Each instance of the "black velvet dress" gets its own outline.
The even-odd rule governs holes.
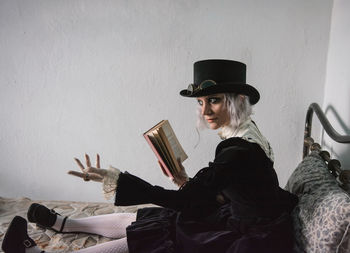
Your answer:
[[[297,202],[297,197],[281,189],[272,162],[258,144],[248,142],[240,138],[234,137],[222,141],[217,148],[214,162],[210,162],[208,167],[202,169],[184,186],[178,190],[167,190],[161,187],[152,185],[137,177],[127,173],[122,173],[119,178],[116,194],[115,205],[121,206],[139,204],[152,203],[162,207],[140,209],[137,214],[137,220],[127,228],[127,238],[130,253],[228,253],[285,253],[292,252],[293,242],[293,231],[290,213]],[[224,196],[224,201],[218,199],[218,195]]]

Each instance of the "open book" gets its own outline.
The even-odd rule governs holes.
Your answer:
[[[171,178],[172,178],[181,171],[181,168],[178,161],[178,159],[181,163],[188,158],[177,138],[168,120],[163,120],[143,134],[143,135],[153,151],[157,157],[160,163],[164,173]]]

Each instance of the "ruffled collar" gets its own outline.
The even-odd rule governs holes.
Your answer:
[[[255,123],[250,119],[252,118],[248,118],[245,122],[241,123],[238,128],[235,129],[229,126],[227,126],[223,127],[219,133],[218,133],[221,139],[224,140],[233,137],[238,137],[243,139],[249,142],[258,144],[263,150],[267,156],[271,161],[274,161],[274,154],[272,149],[269,143],[266,138],[262,135]]]
[[[248,132],[249,127],[252,122],[251,118],[248,118],[245,122],[241,123],[238,128],[235,129],[230,126],[226,126],[222,127],[220,132],[218,134],[222,140],[224,140],[233,137],[242,137],[247,130]]]

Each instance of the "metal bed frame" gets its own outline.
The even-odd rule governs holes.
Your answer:
[[[307,111],[305,125],[304,137],[303,152],[303,160],[309,153],[309,151],[317,151],[326,163],[330,172],[339,180],[343,188],[350,189],[350,170],[345,170],[341,169],[341,163],[335,159],[331,159],[328,151],[322,150],[320,145],[314,142],[313,138],[311,138],[312,122],[313,114],[315,112],[322,126],[328,135],[335,141],[339,143],[350,143],[350,135],[340,135],[332,126],[328,120],[324,113],[320,107],[317,103],[312,103],[309,107]]]

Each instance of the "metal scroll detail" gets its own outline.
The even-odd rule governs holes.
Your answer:
[[[350,136],[346,135],[340,135],[332,126],[325,115],[320,107],[317,103],[312,103],[309,107],[307,112],[305,124],[304,139],[305,140],[306,138],[311,137],[312,123],[313,113],[315,112],[322,126],[328,135],[335,141],[341,143],[350,143]],[[307,155],[309,151],[309,147],[304,143],[303,152],[303,158]]]

